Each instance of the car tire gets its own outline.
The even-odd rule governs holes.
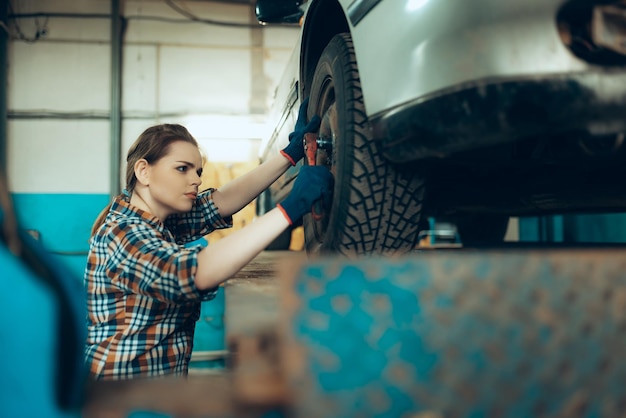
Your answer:
[[[357,64],[350,34],[344,33],[335,36],[324,50],[317,64],[310,88],[308,115],[318,114],[322,117],[319,138],[333,145],[331,151],[318,148],[315,164],[326,164],[334,175],[335,181],[332,203],[328,212],[319,209],[316,216],[309,214],[304,217],[305,245],[308,253],[340,253],[346,255],[360,255],[405,252],[412,250],[417,245],[424,190],[424,179],[413,170],[405,170],[383,159],[381,142],[374,140],[365,110]]]

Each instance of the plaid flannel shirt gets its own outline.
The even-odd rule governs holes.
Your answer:
[[[195,286],[194,279],[197,268],[197,253],[203,248],[202,244],[185,247],[183,244],[192,242],[214,230],[232,226],[232,219],[221,217],[211,198],[212,189],[199,194],[191,211],[185,214],[170,216],[165,225],[152,215],[130,205],[125,197],[117,197],[112,204],[105,222],[92,238],[85,274],[88,313],[87,322],[88,334],[85,350],[85,359],[92,377],[99,379],[126,379],[138,377],[186,374],[193,344],[195,324],[199,317],[201,302],[215,298],[217,288],[202,292]]]

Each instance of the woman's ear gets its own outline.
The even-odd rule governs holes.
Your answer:
[[[150,172],[149,167],[149,163],[144,159],[139,159],[136,163],[135,161],[134,170],[135,176],[140,184],[147,186],[149,185]]]

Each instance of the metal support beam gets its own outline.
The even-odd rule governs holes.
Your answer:
[[[9,36],[8,29],[8,6],[9,2],[0,2],[0,78],[1,82],[0,93],[0,169],[6,178],[7,172],[7,148],[8,144],[7,135],[7,91],[8,45]]]
[[[122,79],[121,75],[122,67],[122,47],[124,27],[123,17],[120,12],[120,0],[111,0],[111,97],[110,120],[110,194],[112,198],[120,193],[120,171],[121,149],[121,109]]]
[[[253,0],[250,5],[250,19],[249,21],[251,25],[257,25],[257,27],[253,26],[250,30],[251,58],[251,73],[250,114],[262,115],[268,112],[266,100],[268,95],[268,84],[264,72],[264,62],[265,58],[264,45],[264,34],[262,26],[257,21],[255,13],[255,1]]]

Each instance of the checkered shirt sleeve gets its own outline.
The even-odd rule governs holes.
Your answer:
[[[209,189],[199,194],[190,212],[170,216],[166,222],[166,226],[174,235],[179,243],[182,244],[193,241],[217,229],[227,228],[232,226],[232,217],[223,218],[215,215],[219,214],[218,209],[211,198],[211,194],[215,189]]]

